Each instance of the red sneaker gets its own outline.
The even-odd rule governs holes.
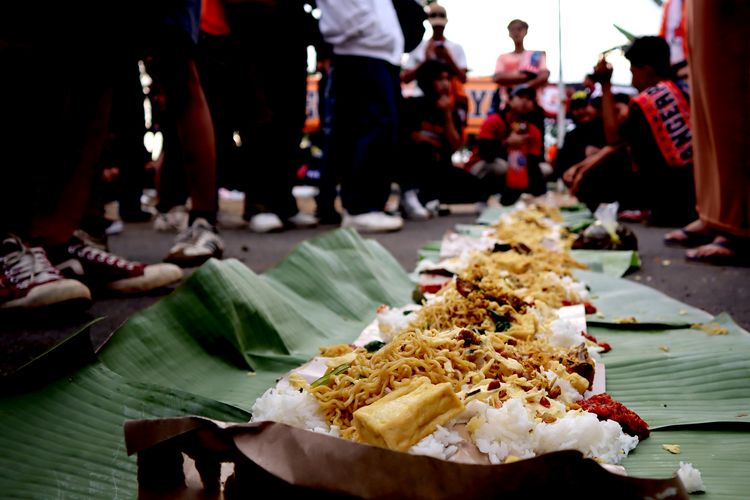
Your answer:
[[[17,237],[9,235],[4,238],[0,247],[0,310],[11,310],[31,309],[60,304],[70,307],[88,306],[92,298],[89,289],[80,281],[64,278],[56,268],[50,263],[44,250],[38,247],[30,248]]]
[[[67,245],[49,250],[49,254],[56,267],[64,276],[77,279],[94,288],[102,288],[126,294],[145,292],[179,282],[183,276],[180,268],[172,264],[161,264],[149,265],[130,261],[109,252],[104,245],[94,240],[84,232],[79,229]]]

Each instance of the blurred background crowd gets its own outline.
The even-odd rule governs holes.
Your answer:
[[[730,263],[746,258],[750,226],[750,169],[747,161],[749,49],[744,31],[750,18],[750,6],[741,0],[671,0],[661,3],[661,32],[629,39],[617,48],[604,47],[581,82],[552,82],[545,47],[526,47],[526,35],[535,28],[522,19],[497,19],[497,30],[487,38],[509,37],[514,50],[497,55],[493,75],[471,75],[471,57],[459,41],[445,37],[450,13],[440,3],[403,0],[176,0],[154,3],[138,0],[118,7],[88,0],[71,5],[46,1],[6,6],[0,18],[0,60],[7,76],[0,80],[2,189],[0,200],[0,309],[31,309],[59,304],[88,303],[99,289],[134,295],[180,281],[182,270],[222,256],[220,193],[242,200],[242,224],[231,229],[266,233],[329,224],[370,232],[401,231],[405,219],[424,220],[450,211],[451,204],[468,204],[478,212],[488,204],[511,205],[526,196],[569,191],[593,211],[601,204],[618,202],[620,219],[676,228],[665,235],[665,243],[689,246],[688,259]],[[108,251],[107,237],[127,229],[127,224],[148,222],[158,231],[175,232],[174,244],[160,264],[134,262]],[[611,55],[622,53],[630,65],[632,85],[612,85]],[[313,207],[302,207],[294,195],[301,185],[316,194]],[[466,8],[461,15],[482,16]]]

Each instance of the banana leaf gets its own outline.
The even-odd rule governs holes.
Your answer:
[[[455,231],[460,234],[472,236],[476,237],[480,237],[483,233],[489,229],[486,225],[476,224],[455,224]]]
[[[664,428],[688,425],[720,422],[743,425],[750,430],[750,336],[725,314],[716,317],[716,325],[727,329],[724,335],[710,335],[702,330],[688,329],[654,330],[617,330],[595,327],[588,329],[599,341],[607,341],[614,349],[604,355],[608,391],[618,400],[635,411],[654,428]]]
[[[196,271],[178,291],[130,319],[101,351],[100,357],[110,368],[129,379],[155,383],[187,391],[246,409],[284,373],[302,364],[316,354],[320,346],[349,342],[374,318],[377,307],[382,304],[400,306],[410,301],[413,284],[396,260],[376,242],[363,240],[352,230],[339,230],[299,245],[277,266],[261,277],[236,260],[211,261]]]
[[[649,438],[641,442],[638,446],[622,463],[632,476],[648,478],[662,478],[671,476],[679,467],[680,462],[687,462],[699,469],[706,488],[706,493],[694,496],[703,500],[734,499],[746,498],[750,488],[750,432],[697,427],[688,429],[652,432]],[[679,454],[672,454],[663,448],[663,444],[679,444],[681,449]]]
[[[212,400],[169,388],[143,383],[127,381],[97,361],[38,390],[0,399],[0,472],[0,489],[4,498],[136,498],[137,489],[135,457],[128,457],[124,448],[122,426],[127,419],[195,415],[236,422],[248,421],[249,414],[236,408]]]
[[[623,276],[631,269],[638,269],[641,265],[640,257],[636,251],[628,250],[572,250],[571,255],[578,261],[588,266],[589,270],[603,273],[610,276],[619,277]]]
[[[587,316],[587,324],[592,325],[618,325],[632,329],[643,328],[649,326],[674,327],[687,327],[694,324],[707,322],[714,318],[709,313],[680,302],[652,288],[628,280],[616,278],[603,273],[577,270],[573,273],[590,288],[593,303],[597,309],[597,314]]]
[[[484,210],[482,212],[477,219],[475,223],[482,225],[492,225],[496,223],[503,214],[509,213],[514,209],[511,207],[488,207]]]
[[[435,240],[427,243],[418,249],[418,260],[429,260],[436,263],[440,261],[440,251],[442,243],[443,242]]]

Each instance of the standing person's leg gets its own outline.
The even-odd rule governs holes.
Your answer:
[[[15,44],[10,40],[0,40],[0,67],[13,68],[14,78],[0,78],[0,138],[0,170],[2,174],[3,194],[0,198],[0,311],[23,310],[61,304],[86,306],[92,298],[89,289],[79,281],[64,279],[60,273],[50,262],[43,247],[29,245],[30,230],[37,210],[43,209],[48,213],[54,213],[53,205],[57,198],[58,181],[65,177],[63,170],[73,155],[66,154],[67,138],[61,125],[66,121],[68,86],[72,81],[65,70],[67,65],[44,43]],[[46,144],[40,144],[36,129],[44,125]],[[57,240],[67,241],[71,233],[64,234],[52,234]]]
[[[750,129],[750,100],[747,89],[750,85],[750,49],[745,32],[750,19],[750,4],[741,0],[718,0],[714,1],[694,1],[689,3],[689,67],[691,80],[694,164],[697,201],[700,220],[706,227],[722,235],[709,244],[687,252],[687,257],[695,259],[732,258],[737,256],[743,239],[750,237]]]
[[[305,117],[306,73],[304,66],[299,66],[297,72],[277,70],[273,75],[261,75],[259,83],[266,100],[270,116],[268,122],[258,124],[250,138],[253,159],[252,174],[247,187],[247,192],[252,202],[250,216],[250,228],[257,232],[266,232],[270,230],[281,230],[285,227],[304,226],[314,226],[318,221],[311,217],[307,220],[299,216],[296,201],[292,193],[296,171],[300,164],[301,156],[300,144]],[[282,58],[292,64],[296,62],[287,57]]]
[[[209,108],[202,90],[195,63],[192,59],[187,62],[187,97],[184,110],[178,114],[177,130],[182,147],[182,152],[191,200],[191,222],[199,217],[203,217],[210,223],[215,224],[218,207],[216,180],[216,155],[213,128]]]
[[[336,58],[336,98],[334,144],[341,154],[338,159],[342,167],[341,198],[348,216],[341,223],[365,231],[389,231],[402,229],[403,221],[400,217],[385,215],[384,207],[390,193],[391,176],[390,166],[394,161],[398,127],[397,101],[400,91],[398,69],[384,61],[363,57],[341,56]]]
[[[103,83],[89,82],[85,89],[71,85],[67,96],[66,108],[62,112],[56,139],[63,141],[58,148],[51,148],[59,153],[56,162],[59,173],[53,175],[58,178],[59,184],[52,187],[56,192],[51,194],[39,205],[39,209],[32,221],[29,235],[32,240],[40,241],[49,246],[65,244],[79,227],[84,213],[88,206],[95,170],[106,141],[111,100],[111,89]]]
[[[216,152],[217,187],[235,188],[232,156],[234,147],[233,140],[233,125],[231,117],[233,102],[230,87],[230,68],[232,56],[229,36],[217,36],[201,33],[197,49],[196,63],[201,81],[201,85],[209,107],[214,133],[214,139]]]
[[[186,267],[199,265],[212,257],[220,257],[223,253],[223,242],[216,232],[215,226],[218,207],[218,196],[216,184],[216,157],[213,127],[206,99],[202,89],[193,54],[194,44],[182,29],[164,27],[156,41],[154,57],[155,77],[163,87],[165,98],[165,115],[169,115],[174,122],[191,200],[191,209],[189,215],[189,227],[180,235],[164,260]]]
[[[337,197],[337,187],[340,181],[340,172],[338,163],[334,161],[335,149],[331,148],[333,137],[333,125],[335,118],[335,93],[333,73],[333,69],[328,68],[323,74],[319,83],[319,112],[321,129],[319,136],[322,140],[321,145],[323,156],[320,165],[319,193],[316,197],[316,215],[322,224],[340,224],[342,218],[335,208],[335,201]]]

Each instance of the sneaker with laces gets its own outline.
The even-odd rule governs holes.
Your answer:
[[[221,258],[224,250],[224,242],[217,233],[215,227],[210,224],[203,218],[196,218],[192,225],[183,231],[177,238],[175,243],[170,250],[164,261],[178,265],[181,267],[194,267],[202,264],[211,258]]]
[[[0,310],[13,310],[34,309],[51,305],[80,306],[88,306],[92,300],[89,289],[80,281],[63,278],[60,272],[50,263],[44,249],[37,247],[28,247],[17,237],[9,235],[2,242],[0,249]]]
[[[154,229],[159,232],[168,232],[179,233],[186,230],[188,226],[189,216],[186,207],[177,205],[165,213],[158,213],[154,219]]]
[[[370,233],[389,232],[399,231],[403,226],[403,219],[397,215],[389,215],[384,212],[371,212],[367,213],[354,215],[345,214],[342,219],[341,227],[349,227],[355,229],[360,232]]]
[[[417,220],[426,220],[430,218],[430,213],[421,203],[417,195],[417,190],[409,190],[404,192],[401,204],[405,215],[408,219]]]
[[[311,228],[315,227],[319,224],[319,220],[314,215],[307,213],[299,212],[294,215],[286,219],[286,225],[295,228]]]
[[[259,213],[251,217],[248,226],[251,231],[258,233],[265,233],[282,231],[284,229],[284,225],[281,219],[274,213],[265,212],[263,213]]]
[[[150,265],[129,261],[108,251],[106,247],[91,239],[85,232],[78,230],[66,245],[49,249],[48,254],[57,269],[66,277],[76,279],[95,289],[104,289],[125,294],[142,293],[176,283],[182,279],[182,270],[173,264],[158,264]]]

